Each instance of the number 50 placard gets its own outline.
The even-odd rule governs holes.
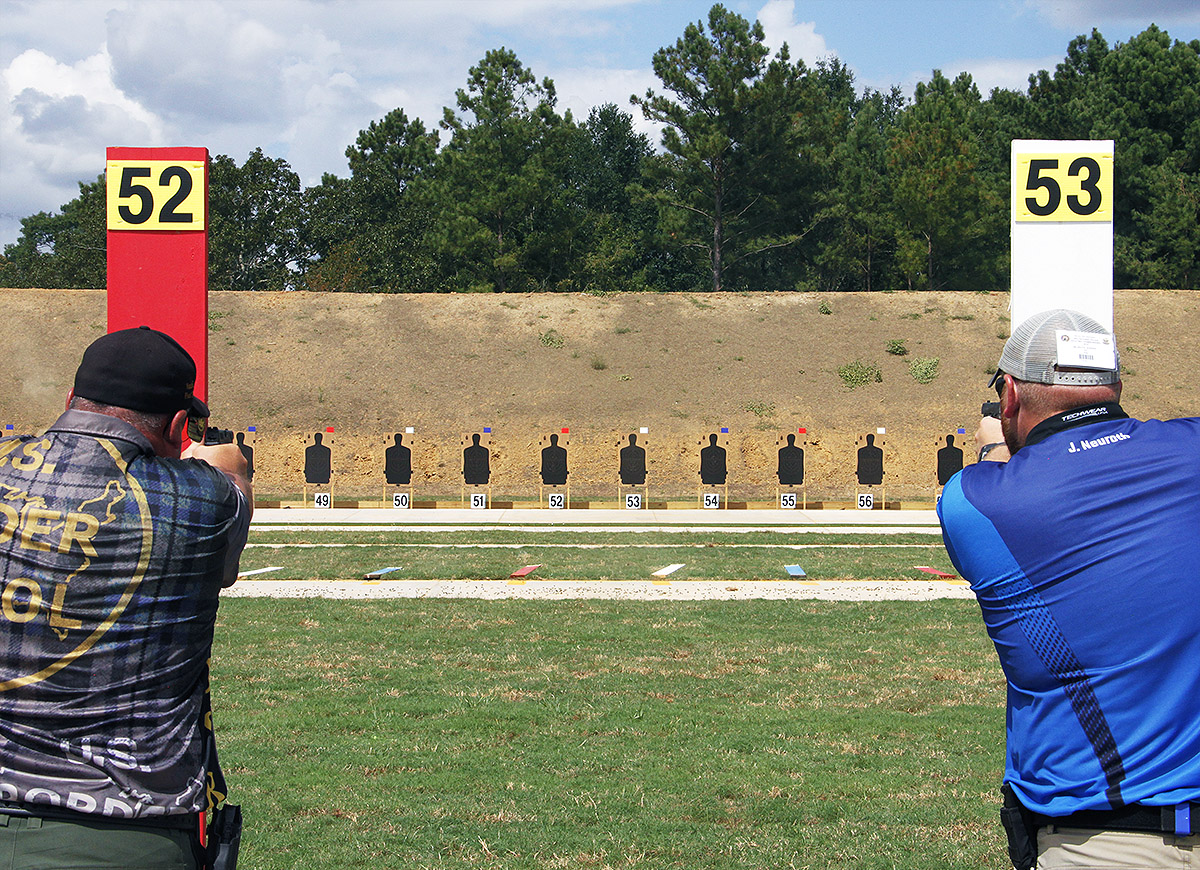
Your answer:
[[[107,229],[114,230],[201,231],[205,229],[204,188],[204,162],[147,160],[141,161],[109,160],[107,164]]]

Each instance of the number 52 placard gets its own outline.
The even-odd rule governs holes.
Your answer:
[[[107,229],[112,230],[200,231],[205,229],[204,196],[204,163],[199,161],[168,161],[150,160],[136,161],[112,160],[107,162]]]

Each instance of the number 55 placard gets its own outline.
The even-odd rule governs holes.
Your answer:
[[[197,161],[172,161],[150,160],[137,161],[111,160],[107,162],[107,230],[201,231],[205,229],[204,186],[204,163]]]

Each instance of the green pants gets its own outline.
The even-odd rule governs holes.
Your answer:
[[[196,835],[183,830],[117,825],[106,823],[63,821],[0,814],[0,870],[199,870],[194,848]]]

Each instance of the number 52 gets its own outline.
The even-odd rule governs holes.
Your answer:
[[[109,230],[204,230],[204,167],[202,163],[188,164],[159,161],[126,162],[110,161],[108,165],[107,222]]]

